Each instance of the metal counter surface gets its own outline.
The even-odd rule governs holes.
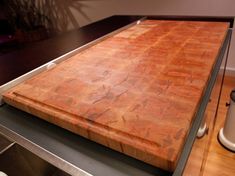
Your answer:
[[[0,116],[1,120],[0,123],[1,125],[10,129],[20,135],[23,136],[32,142],[49,151],[67,161],[87,172],[93,175],[102,176],[104,175],[121,176],[133,175],[138,176],[164,175],[171,175],[166,172],[129,157],[123,154],[119,153],[93,142],[86,139],[54,125],[50,124],[31,115],[12,107],[8,105],[3,105],[0,109]]]
[[[54,125],[48,123],[31,115],[5,104],[0,107],[0,132],[6,132],[10,134],[17,134],[29,141],[35,146],[44,149],[50,153],[57,155],[60,159],[70,163],[74,166],[83,170],[82,175],[88,175],[90,174],[99,176],[108,175],[118,176],[137,175],[145,176],[156,175],[170,175],[173,173],[169,173],[122,154],[114,151],[70,132]],[[99,23],[95,23],[100,27],[97,34],[85,41],[76,41],[70,46],[64,49],[60,49],[49,54],[45,54],[45,48],[49,47],[59,46],[60,39],[53,39],[53,42],[40,45],[39,44],[31,49],[24,49],[24,51],[16,51],[15,53],[4,56],[5,59],[17,56],[30,59],[30,53],[37,51],[43,51],[41,57],[27,64],[34,63],[30,66],[28,65],[22,66],[26,69],[14,70],[14,73],[9,73],[10,77],[4,76],[0,71],[0,78],[3,84],[7,79],[12,79],[32,69],[36,67],[80,46],[81,46],[105,34],[101,32],[99,32],[102,28]],[[195,122],[185,146],[185,152],[183,152],[182,158],[178,164],[178,169],[177,173],[181,173],[187,160],[187,157],[190,152],[192,144],[193,144],[194,138],[200,123],[203,110],[198,113],[199,118]],[[129,21],[130,20],[125,21],[125,24],[114,25],[116,27],[105,30],[106,34],[125,25],[137,20],[141,18],[136,17]],[[85,32],[87,36],[93,30],[94,32],[94,25],[84,32],[84,29],[80,30],[79,35]],[[112,17],[104,20],[107,27],[112,23]],[[65,40],[76,34],[70,34],[69,37],[63,36],[61,39]],[[202,101],[203,107],[208,101]],[[120,17],[115,19],[120,22]],[[220,69],[218,63],[217,70]],[[6,70],[11,70],[11,66]],[[0,63],[1,67],[5,66]],[[46,57],[42,57],[44,53]],[[213,87],[213,80],[211,85]],[[60,166],[53,163],[58,167]],[[67,167],[68,170],[71,167]]]
[[[76,54],[49,70],[43,72],[7,91],[3,95],[4,101],[8,104],[43,119],[91,140],[157,167],[173,172],[183,148],[186,138],[205,87],[227,32],[229,23],[225,22],[203,22],[156,20],[144,20],[127,27],[101,41]]]

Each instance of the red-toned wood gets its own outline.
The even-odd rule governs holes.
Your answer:
[[[4,94],[4,99],[7,103],[92,140],[153,165],[170,171],[174,170],[195,113],[215,60],[228,28],[228,23],[216,22],[165,21],[161,20],[146,20],[115,35],[85,50],[63,62],[53,69],[44,72],[20,84]]]

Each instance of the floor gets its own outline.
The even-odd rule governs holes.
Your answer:
[[[207,158],[206,165],[204,171],[203,176],[231,176],[235,175],[235,153],[229,151],[224,148],[218,143],[217,138],[218,133],[221,127],[223,126],[227,111],[227,107],[225,106],[226,102],[229,102],[230,98],[229,96],[231,91],[231,90],[235,88],[235,77],[226,76],[225,79],[224,85],[221,98],[218,115],[211,143],[208,156]]]

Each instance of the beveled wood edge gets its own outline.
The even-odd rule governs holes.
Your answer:
[[[177,159],[167,159],[161,156],[154,155],[153,151],[146,151],[141,147],[143,141],[147,142],[143,139],[138,140],[133,143],[133,141],[129,142],[126,135],[118,134],[122,131],[113,131],[115,130],[110,131],[100,125],[96,123],[89,123],[86,119],[82,117],[76,118],[76,121],[79,121],[79,125],[72,124],[67,122],[68,119],[73,119],[74,115],[54,107],[46,106],[41,103],[20,95],[13,92],[8,92],[5,97],[3,94],[4,100],[6,103],[23,111],[33,115],[48,122],[58,126],[62,128],[98,143],[119,152],[123,153],[124,149],[126,149],[125,154],[132,157],[145,162],[156,167],[163,169],[169,172],[173,172],[176,167]],[[117,137],[111,139],[114,143],[121,147],[113,147],[109,146],[109,143],[104,143],[100,142],[100,138],[107,138],[107,135],[111,133]],[[138,153],[143,152],[143,150],[146,152],[144,153],[150,157],[138,156]],[[56,117],[60,117],[60,121],[53,120],[56,113],[61,115]],[[44,112],[40,111],[43,106]],[[148,144],[149,150],[152,145]],[[64,120],[64,117],[69,118],[66,120]],[[135,151],[134,154],[129,151]],[[156,145],[152,144],[154,148]],[[131,136],[132,138],[137,136]],[[135,147],[138,144],[139,147]]]
[[[208,19],[204,21],[209,21],[207,20],[212,21],[210,20],[215,21],[220,21],[217,19],[221,19],[221,18],[226,20],[226,21],[230,23],[230,27],[233,27],[234,17],[212,17],[212,19],[210,18],[205,17],[201,16],[181,16],[165,15],[153,16],[149,15],[151,16],[141,16],[143,17],[147,17],[148,19],[152,17],[160,19],[164,18],[166,20],[173,20],[171,19],[180,20],[188,20],[186,19],[191,20],[189,19],[193,20],[197,20],[198,21],[200,19],[206,19],[206,18]],[[177,170],[179,165],[178,163]],[[191,129],[190,133],[192,131]],[[176,175],[178,174],[173,174]],[[115,16],[117,16],[116,14]]]

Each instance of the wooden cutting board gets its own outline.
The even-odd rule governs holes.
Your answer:
[[[79,53],[58,65],[52,69],[41,73],[6,92],[3,96],[5,102],[9,104],[64,128],[91,140],[153,165],[172,172],[175,168],[196,111],[218,53],[229,27],[228,23],[216,22],[165,21],[161,20],[146,20],[138,24],[134,25]]]

